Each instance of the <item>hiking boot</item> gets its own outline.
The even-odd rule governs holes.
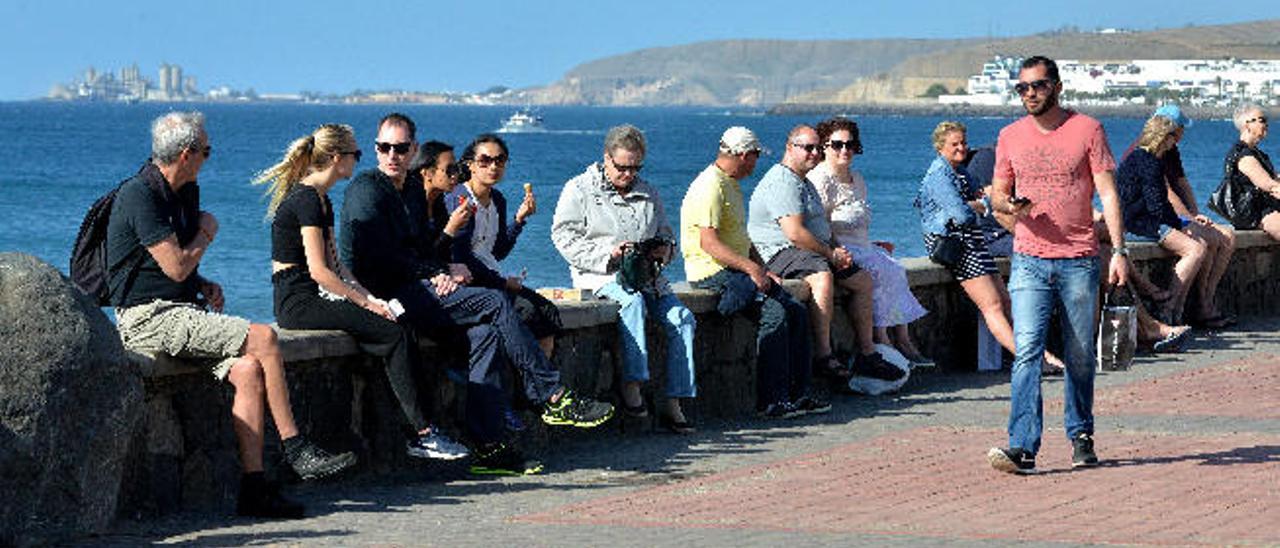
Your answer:
[[[476,459],[469,469],[469,473],[476,475],[505,476],[517,476],[538,474],[542,471],[543,465],[540,461],[526,458],[520,451],[506,444],[495,444],[478,451]]]
[[[786,401],[781,401],[770,404],[763,410],[758,413],[761,418],[770,419],[788,419],[798,417],[801,413],[798,411],[793,403]]]
[[[580,398],[570,390],[564,390],[558,402],[552,403],[548,401],[544,406],[542,417],[543,422],[549,425],[560,426],[574,426],[582,428],[589,428],[597,426],[607,421],[612,417],[614,410],[613,405],[592,399]]]
[[[246,476],[242,477],[240,491],[238,497],[236,511],[237,515],[247,517],[278,519],[298,519],[304,517],[305,509],[302,504],[283,497],[275,486],[267,485],[259,472],[256,477]]]
[[[346,452],[339,454],[332,454],[308,440],[302,439],[291,447],[286,446],[285,460],[302,480],[314,480],[338,473],[354,465],[357,457],[351,452]]]
[[[1092,434],[1081,432],[1072,439],[1073,452],[1072,463],[1073,468],[1093,467],[1098,465],[1098,459],[1093,447],[1094,445]]]
[[[1035,467],[1035,456],[1019,448],[991,448],[986,455],[992,467],[999,471],[1016,474],[1026,475],[1038,473]]]
[[[802,396],[792,404],[798,415],[824,414],[829,412],[832,408],[831,404],[810,396]]]
[[[419,435],[407,444],[407,454],[414,457],[444,460],[454,460],[464,458],[470,454],[466,447],[443,434],[438,427],[432,427],[428,433]]]
[[[902,378],[906,374],[902,370],[887,362],[883,358],[878,352],[874,352],[866,355],[859,355],[855,358],[851,369],[854,376],[860,376],[873,378],[888,381],[896,381]]]

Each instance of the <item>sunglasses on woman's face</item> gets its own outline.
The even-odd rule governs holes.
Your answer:
[[[855,154],[861,154],[861,145],[857,141],[851,140],[831,140],[826,143],[833,151],[841,151],[847,147]]]
[[[481,154],[475,157],[474,161],[477,166],[481,168],[486,168],[491,165],[495,165],[498,167],[504,167],[508,161],[508,156],[504,154],[501,154],[497,156],[490,156]]]

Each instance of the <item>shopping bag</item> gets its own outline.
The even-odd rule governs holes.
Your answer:
[[[1098,371],[1117,371],[1129,369],[1134,357],[1137,345],[1137,306],[1135,298],[1129,286],[1114,286],[1106,292],[1101,312],[1097,348]]]

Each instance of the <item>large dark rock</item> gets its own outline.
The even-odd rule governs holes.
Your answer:
[[[125,456],[142,409],[142,382],[137,368],[126,359],[115,327],[97,307],[52,266],[24,253],[0,253],[0,339],[5,345],[0,354],[0,494],[0,545],[45,543],[105,529],[115,515]]]

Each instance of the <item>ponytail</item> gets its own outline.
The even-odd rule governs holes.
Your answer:
[[[272,219],[281,202],[294,187],[314,170],[322,170],[330,165],[332,157],[341,151],[355,148],[354,134],[350,126],[334,124],[326,124],[321,126],[313,133],[297,139],[292,142],[280,162],[258,174],[253,180],[253,184],[269,184],[266,194],[270,197],[266,218]]]
[[[292,188],[307,175],[310,167],[315,146],[315,135],[308,135],[294,141],[288,149],[283,160],[259,174],[253,181],[254,184],[269,184],[266,194],[271,197],[265,218],[271,219],[282,201]]]

